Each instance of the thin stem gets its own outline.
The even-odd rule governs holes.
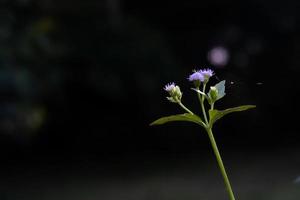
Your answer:
[[[211,109],[209,110],[213,110],[214,108],[214,103],[211,103]]]
[[[202,96],[198,93],[197,92],[199,100],[201,105],[202,111],[204,118],[205,121],[208,126],[208,119],[207,118],[205,109],[204,104],[204,100],[205,96],[203,94]],[[203,91],[201,92],[205,93],[206,83],[204,83],[203,87]]]
[[[189,113],[193,115],[194,113],[191,111],[180,102],[177,103],[185,110]]]
[[[227,175],[222,159],[220,154],[215,140],[212,132],[211,128],[206,129],[207,132],[214,152],[214,153],[216,157],[217,163],[218,161],[219,168],[223,177],[226,188],[229,196],[230,200],[235,200],[234,194],[231,187],[230,182]]]

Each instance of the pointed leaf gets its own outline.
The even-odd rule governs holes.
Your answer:
[[[202,95],[207,99],[209,99],[209,97],[203,92],[196,88],[190,88],[193,90]]]
[[[202,121],[200,117],[194,114],[184,113],[186,114],[181,114],[173,115],[165,117],[163,117],[155,121],[150,124],[151,126],[154,125],[161,125],[169,122],[178,121],[186,121],[195,123],[204,127],[205,125],[203,121]]]
[[[226,93],[225,92],[225,80],[221,81],[214,86],[215,87],[217,88],[218,94],[217,100],[218,100],[224,97]]]
[[[230,108],[223,110],[209,110],[210,122],[211,126],[218,120],[224,116],[230,113],[234,112],[238,112],[243,111],[257,107],[254,105],[242,105],[244,106],[233,107],[235,108]]]
[[[190,88],[193,90],[202,95],[207,95],[205,93],[196,88]]]

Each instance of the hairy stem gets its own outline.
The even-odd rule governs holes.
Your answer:
[[[211,128],[206,129],[207,132],[213,149],[219,168],[223,177],[224,181],[229,197],[230,200],[235,200],[234,194],[232,190],[231,185],[226,172],[222,159],[220,154],[215,140],[212,132]]]

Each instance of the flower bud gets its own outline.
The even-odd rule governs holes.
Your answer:
[[[212,86],[210,87],[209,96],[212,104],[213,103],[218,99],[218,91],[216,87]]]
[[[182,95],[182,93],[179,86],[175,86],[174,93],[173,94],[174,98],[179,99],[177,100],[181,101]]]
[[[171,96],[166,98],[171,102],[176,103],[180,102],[182,97],[182,93],[179,86],[176,86],[175,83],[171,83],[167,84],[164,88],[169,94]]]

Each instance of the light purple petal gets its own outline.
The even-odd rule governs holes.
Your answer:
[[[174,87],[175,89],[175,85],[176,86],[174,82],[170,83],[169,83],[165,85],[164,90],[168,92],[172,91],[173,89]]]
[[[200,70],[199,73],[200,73],[205,77],[212,77],[214,74],[213,70],[209,69],[202,69],[204,70]]]
[[[198,71],[195,72],[189,76],[188,80],[192,82],[195,81],[199,81],[203,82],[204,81],[204,77],[203,74],[202,74]]]

